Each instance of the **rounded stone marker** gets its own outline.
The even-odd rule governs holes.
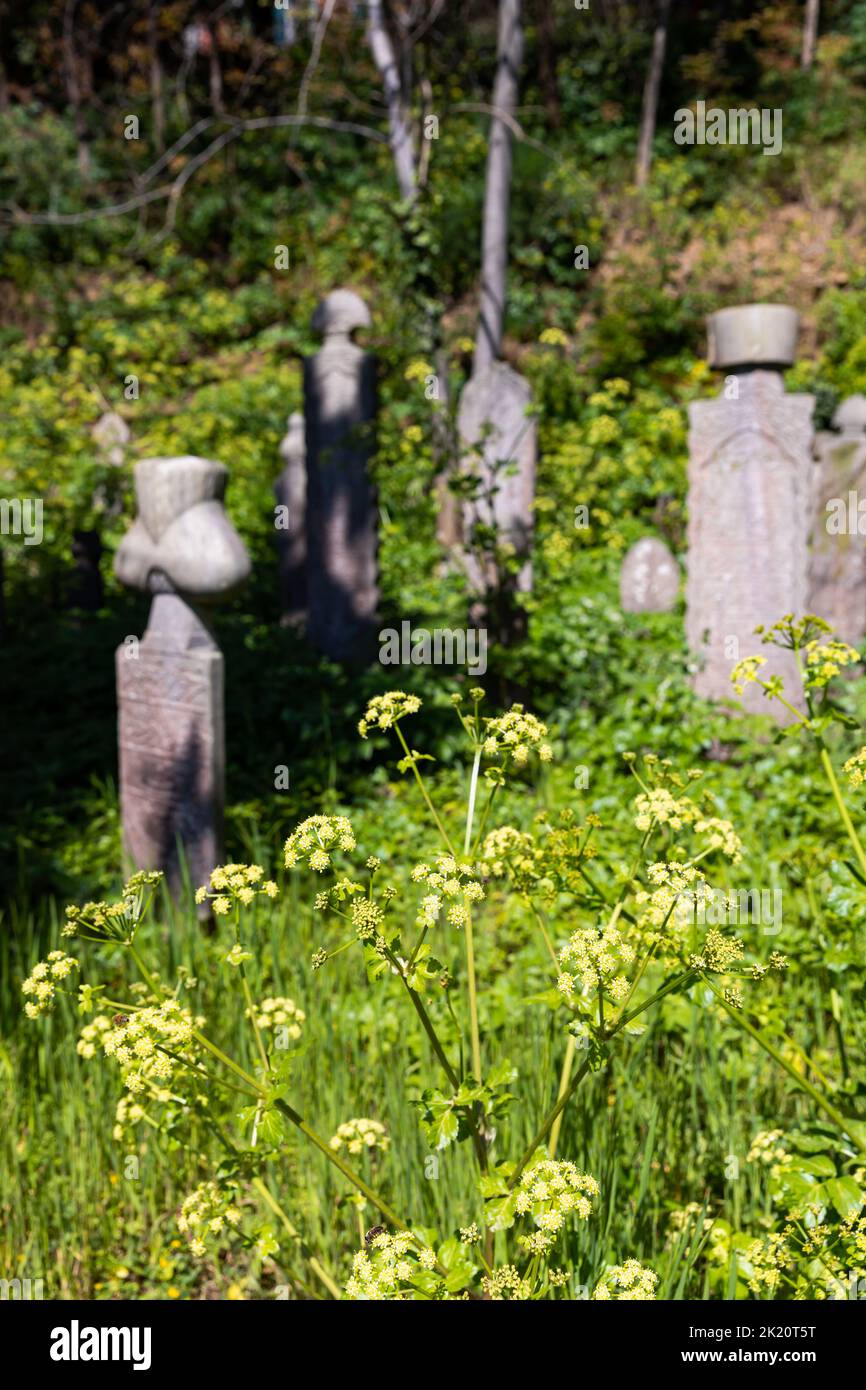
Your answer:
[[[673,554],[664,542],[654,537],[644,537],[631,547],[624,558],[620,574],[620,590],[621,606],[624,611],[637,613],[670,611],[677,602],[680,578],[680,568]]]
[[[751,304],[726,308],[708,315],[708,363],[715,369],[729,369],[747,367],[788,367],[795,361],[800,318],[796,310],[781,304]]]

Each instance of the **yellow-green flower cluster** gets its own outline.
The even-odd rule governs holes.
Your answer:
[[[402,691],[393,691],[371,698],[364,715],[358,725],[358,732],[362,738],[366,738],[370,729],[389,730],[403,717],[417,712],[421,707],[421,701],[419,697],[407,694]]]
[[[648,866],[647,871],[648,889],[640,889],[632,897],[639,923],[658,930],[670,923],[680,924],[681,918],[691,919],[697,905],[708,891],[704,877],[694,865],[660,861]]]
[[[735,664],[730,673],[730,679],[737,695],[744,695],[746,684],[759,683],[758,673],[761,667],[767,664],[767,658],[756,655],[744,658]]]
[[[111,1019],[104,1015],[98,1015],[82,1029],[76,1048],[78,1055],[88,1060],[93,1058],[102,1041],[103,1035],[111,1030],[113,1026]]]
[[[211,1179],[199,1185],[183,1202],[177,1216],[177,1228],[188,1239],[190,1254],[202,1258],[207,1252],[209,1243],[215,1250],[225,1241],[219,1239],[226,1231],[239,1226],[243,1214],[235,1204],[233,1193],[221,1187]]]
[[[301,823],[287,840],[284,848],[285,866],[290,869],[305,859],[309,867],[320,874],[330,867],[332,854],[336,849],[349,853],[357,847],[353,829],[348,818],[340,816],[314,815]]]
[[[509,868],[519,876],[531,875],[535,873],[538,852],[532,836],[507,825],[499,827],[488,833],[483,842],[482,857],[492,877],[503,877]]]
[[[732,824],[727,820],[714,817],[705,817],[695,822],[693,827],[696,834],[706,836],[709,842],[708,849],[713,850],[719,850],[734,863],[739,863],[742,858],[742,841],[734,830]]]
[[[255,1023],[258,1029],[263,1030],[271,1028],[285,1028],[289,1039],[296,1040],[300,1038],[306,1015],[289,997],[269,997],[264,999],[254,1012]]]
[[[422,898],[416,922],[420,926],[429,928],[436,924],[446,903],[450,904],[447,909],[446,918],[448,923],[459,928],[465,927],[471,904],[482,900],[485,896],[484,889],[474,876],[474,869],[469,865],[461,865],[450,855],[438,856],[434,869],[425,864],[418,864],[413,869],[411,875],[413,881],[422,883],[433,891]]]
[[[835,639],[823,642],[814,639],[805,645],[806,669],[804,675],[804,684],[808,689],[823,689],[842,669],[859,661],[859,655],[857,651],[845,643]]]
[[[197,1022],[173,997],[157,1005],[139,1009],[127,1016],[118,1014],[110,1029],[99,1031],[98,1040],[105,1055],[114,1059],[120,1066],[124,1084],[133,1095],[153,1086],[162,1087],[170,1080],[178,1063],[168,1053],[175,1053],[187,1060],[196,1049],[193,1033]]]
[[[705,970],[716,973],[728,973],[743,958],[743,943],[737,938],[728,936],[717,930],[713,929],[708,932],[700,952],[692,955],[689,962],[694,969]]]
[[[866,747],[862,747],[858,752],[846,761],[843,766],[843,771],[847,775],[850,786],[854,789],[858,789],[863,785],[866,777]]]
[[[523,1277],[515,1266],[508,1264],[494,1269],[490,1276],[485,1276],[482,1280],[482,1286],[485,1296],[492,1301],[528,1301],[531,1297],[532,1288],[528,1280]]]
[[[650,830],[655,824],[668,824],[672,830],[677,831],[685,825],[692,823],[699,816],[695,804],[686,798],[675,798],[666,787],[657,787],[638,795],[635,801],[636,816],[634,822],[637,829],[643,832]]]
[[[484,729],[483,752],[486,757],[510,756],[513,762],[519,766],[526,764],[531,752],[536,752],[541,761],[549,761],[552,757],[552,749],[545,740],[548,733],[547,726],[525,710],[523,704],[513,704],[510,710],[498,717],[484,717]]]
[[[336,1152],[344,1146],[350,1154],[357,1155],[366,1150],[378,1150],[385,1153],[390,1145],[390,1140],[384,1125],[377,1120],[366,1118],[356,1118],[341,1124],[329,1142],[329,1147]]]
[[[198,905],[210,899],[214,915],[227,915],[233,904],[250,905],[258,894],[274,899],[278,892],[277,884],[270,880],[263,880],[263,870],[260,866],[231,863],[217,868],[211,873],[209,886],[198,887],[194,898]]]
[[[50,1011],[55,1003],[57,986],[59,982],[67,978],[73,970],[80,967],[76,959],[59,950],[51,951],[46,960],[38,963],[22,984],[22,992],[28,998],[23,1010],[28,1018],[35,1019]]]
[[[596,990],[600,985],[613,1000],[621,1000],[627,995],[629,987],[626,976],[616,973],[622,965],[629,965],[634,961],[635,949],[614,925],[607,924],[602,929],[580,928],[573,932],[565,946],[559,952],[559,962],[562,968],[557,980],[557,987],[564,994],[574,994],[578,983],[583,989]]]
[[[409,1281],[422,1270],[429,1271],[435,1267],[435,1253],[427,1247],[418,1249],[410,1232],[399,1231],[392,1235],[384,1230],[369,1238],[369,1250],[357,1253],[353,1259],[352,1272],[345,1289],[347,1298],[354,1301],[403,1301],[414,1298],[416,1292]]]
[[[130,877],[124,886],[120,899],[114,902],[89,902],[80,907],[73,905],[66,907],[66,923],[61,934],[68,937],[76,935],[99,940],[112,939],[127,941],[132,940],[150,896],[163,877],[160,871],[139,871]]]
[[[655,1301],[658,1276],[652,1270],[643,1266],[635,1259],[628,1259],[623,1264],[609,1267],[597,1286],[592,1296],[594,1300],[643,1301]]]
[[[768,1131],[760,1131],[753,1138],[747,1156],[747,1163],[758,1163],[768,1166],[786,1161],[789,1157],[788,1152],[780,1141],[783,1137],[783,1130],[776,1129]]]
[[[581,1173],[572,1161],[541,1158],[523,1172],[516,1190],[515,1209],[517,1215],[530,1215],[538,1229],[533,1235],[520,1237],[520,1243],[531,1253],[542,1253],[550,1248],[569,1217],[587,1221],[592,1212],[592,1198],[599,1195],[599,1186],[595,1178],[588,1174]]]

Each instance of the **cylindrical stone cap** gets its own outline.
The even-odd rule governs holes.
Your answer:
[[[752,304],[723,309],[709,315],[707,322],[709,339],[708,360],[710,366],[719,369],[754,366],[779,367],[790,366],[795,360],[800,318],[796,310],[781,304]]]

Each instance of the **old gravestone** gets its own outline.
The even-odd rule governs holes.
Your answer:
[[[620,573],[620,596],[622,609],[627,612],[640,613],[669,611],[675,606],[679,592],[680,572],[678,563],[665,543],[654,537],[644,537],[631,546],[624,559]]]
[[[289,416],[287,433],[280,445],[279,450],[284,466],[275,483],[274,490],[277,501],[276,529],[282,620],[284,624],[294,625],[304,620],[307,603],[306,548],[306,455],[304,435],[305,427],[303,414],[295,412]]]
[[[376,498],[368,471],[374,446],[376,403],[375,360],[353,341],[352,334],[372,322],[366,306],[356,293],[341,288],[324,297],[315,313],[312,326],[324,336],[322,349],[304,362],[304,409],[307,471],[306,515],[307,527],[308,634],[311,642],[334,661],[350,661],[367,657],[373,648],[378,600],[378,532]]]
[[[518,592],[530,592],[532,585],[532,565],[531,556],[537,449],[536,419],[529,413],[532,401],[530,384],[505,362],[495,361],[469,380],[461,395],[458,419],[463,471],[478,478],[477,497],[464,503],[462,520],[464,541],[496,533],[496,543],[511,547],[519,565],[511,587]],[[491,546],[482,544],[465,551],[464,562],[471,590],[480,597],[498,585],[500,579]]]
[[[802,614],[807,608],[808,542],[813,463],[811,459],[813,396],[786,393],[780,370],[794,360],[799,319],[795,311],[781,305],[751,305],[723,310],[710,316],[710,364],[727,374],[719,397],[690,405],[686,635],[700,663],[694,686],[699,694],[718,700],[733,699],[730,670],[739,658],[758,653],[768,658],[763,674],[779,673],[795,704],[801,691],[796,666],[791,654],[762,643],[753,633],[757,625],[770,625],[786,613]],[[751,684],[743,697],[744,708],[778,716],[781,708]]]
[[[839,638],[858,648],[866,634],[866,396],[856,395],[844,400],[832,419],[838,433],[822,432],[816,437],[814,524],[811,541],[808,608],[830,623]]]
[[[137,867],[163,869],[173,895],[183,886],[178,844],[182,849],[193,888],[203,884],[223,857],[224,763],[223,659],[210,622],[210,607],[234,593],[250,574],[249,556],[222,507],[228,472],[223,464],[191,456],[142,460],[135,469],[138,516],[116,552],[115,571],[123,583],[154,595],[144,638],[126,638],[116,653],[121,816],[125,856]]]

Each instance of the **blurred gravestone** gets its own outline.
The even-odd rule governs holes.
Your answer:
[[[644,537],[631,546],[624,559],[620,574],[620,590],[621,606],[624,611],[636,613],[669,611],[675,606],[679,590],[680,572],[678,563],[669,549],[659,538]]]
[[[92,436],[100,453],[111,466],[120,467],[125,461],[127,448],[131,437],[131,430],[121,415],[114,411],[106,411],[93,427]]]
[[[143,459],[134,470],[138,515],[117,551],[114,569],[123,583],[154,595],[144,638],[126,638],[116,652],[121,813],[125,853],[136,867],[163,869],[174,896],[183,885],[177,845],[181,844],[193,888],[205,883],[222,857],[225,752],[224,745],[223,660],[209,618],[211,606],[234,593],[250,574],[249,558],[222,505],[229,471],[214,461],[190,457]]]
[[[458,418],[462,471],[476,480],[476,496],[463,504],[462,528],[466,549],[464,561],[471,590],[479,598],[499,588],[525,593],[532,589],[532,567],[531,556],[537,446],[537,423],[529,412],[532,398],[530,384],[506,363],[497,360],[469,380],[462,393]],[[505,583],[495,555],[496,548],[504,546],[514,558],[517,572]]]
[[[710,365],[728,372],[719,398],[690,405],[686,631],[689,644],[701,663],[694,683],[698,693],[712,699],[734,699],[729,672],[739,658],[759,653],[768,659],[763,674],[780,673],[793,703],[800,699],[800,684],[793,656],[772,646],[763,646],[753,630],[759,625],[769,626],[786,613],[802,614],[807,609],[808,541],[814,465],[811,458],[813,396],[785,393],[781,370],[794,360],[799,322],[797,313],[781,305],[751,305],[723,310],[710,316]],[[757,687],[747,685],[743,703],[748,710],[777,714],[777,702],[768,702]]]
[[[816,452],[814,524],[811,543],[808,608],[827,621],[841,639],[856,647],[860,646],[866,633],[866,396],[856,395],[845,400],[835,413],[833,421],[839,433],[823,432],[816,437]]]
[[[312,326],[324,336],[322,349],[304,362],[304,414],[306,430],[307,489],[306,496],[307,536],[308,632],[311,642],[334,661],[349,661],[367,658],[372,653],[378,602],[378,534],[376,498],[368,471],[374,447],[374,425],[376,410],[375,360],[352,340],[353,331],[370,325],[370,314],[358,294],[340,288],[326,296],[316,310]]]
[[[306,556],[306,458],[304,434],[304,416],[295,411],[288,419],[288,431],[281,443],[279,450],[284,466],[274,486],[277,503],[276,528],[282,621],[287,624],[297,624],[305,618],[307,599]]]

